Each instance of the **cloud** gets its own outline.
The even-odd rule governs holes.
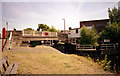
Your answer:
[[[90,5],[90,3],[84,2],[54,2],[50,3],[38,2],[40,3],[32,2],[4,2],[3,10],[4,14],[3,13],[4,24],[7,20],[11,25],[10,29],[11,28],[16,27],[19,29],[23,29],[29,27],[36,29],[39,23],[45,23],[50,26],[52,25],[56,28],[59,29],[63,29],[63,25],[64,25],[62,18],[65,18],[66,20],[66,28],[70,27],[75,28],[80,26],[79,22],[83,20],[87,20],[104,18],[108,18],[107,8],[109,7],[116,6],[116,3],[108,3],[110,2],[103,3],[99,3],[102,5],[97,4],[100,2],[93,3],[97,5]]]
[[[1,0],[4,2],[118,2],[120,0]]]

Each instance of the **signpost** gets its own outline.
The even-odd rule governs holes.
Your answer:
[[[6,31],[5,26],[2,30],[2,51],[3,53],[4,45],[4,39],[6,35]]]

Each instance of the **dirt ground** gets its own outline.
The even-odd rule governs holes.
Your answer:
[[[68,54],[64,54],[53,48],[48,46],[38,46],[34,48],[28,47],[15,47],[10,50],[4,51],[2,55],[4,58],[4,56],[8,56],[9,63],[17,62],[19,63],[17,73],[20,74],[109,74],[109,72],[104,71],[101,66],[100,66],[96,63],[91,60],[84,57],[71,54],[72,55]]]

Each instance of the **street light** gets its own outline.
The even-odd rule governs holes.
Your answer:
[[[8,36],[8,22],[6,22],[7,34],[7,38]]]
[[[61,19],[64,20],[64,34],[65,32],[65,19]]]

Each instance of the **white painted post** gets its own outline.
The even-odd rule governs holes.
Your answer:
[[[106,45],[106,51],[107,49],[107,43]]]
[[[114,45],[114,50],[115,48],[115,43]]]
[[[56,31],[56,35],[57,37],[57,33]]]
[[[32,31],[32,36],[34,36],[34,31]]]
[[[24,37],[24,31],[23,29],[22,34]]]
[[[51,39],[50,41],[50,47],[51,45]]]

